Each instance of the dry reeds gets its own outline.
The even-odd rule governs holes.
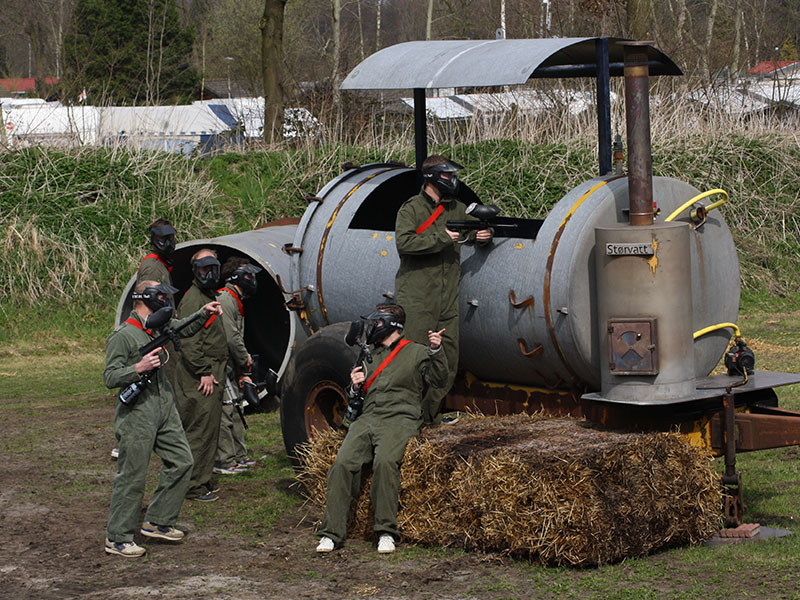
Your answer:
[[[418,543],[459,547],[471,550],[497,551],[550,564],[584,566],[614,562],[670,546],[694,544],[710,537],[721,525],[721,489],[709,456],[696,449],[677,433],[622,433],[600,430],[576,419],[519,415],[504,417],[471,417],[453,426],[427,428],[409,443],[403,464],[398,524],[405,538]],[[343,436],[335,431],[317,435],[300,455],[306,464],[298,476],[310,500],[321,504],[325,496],[326,475]],[[354,509],[350,534],[371,536],[371,519],[367,479]]]

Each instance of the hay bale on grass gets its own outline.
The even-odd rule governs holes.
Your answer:
[[[398,524],[406,539],[419,543],[501,552],[546,563],[583,566],[614,562],[670,546],[693,544],[709,538],[721,525],[721,488],[709,455],[692,446],[678,433],[624,433],[605,431],[575,419],[524,415],[501,417],[469,417],[452,426],[428,427],[409,443],[403,463]],[[330,432],[318,436],[301,452],[305,465],[299,475],[310,500],[323,504],[327,473],[343,437],[341,433]],[[368,476],[363,477],[364,488],[354,508],[349,535],[372,535],[372,515],[369,507]]]

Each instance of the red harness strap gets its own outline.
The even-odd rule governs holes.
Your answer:
[[[217,317],[218,316],[217,314],[213,314],[207,321],[204,326],[204,328],[208,328],[214,321]]]
[[[173,267],[168,265],[167,264],[161,257],[154,253],[151,253],[147,255],[142,259],[142,264],[146,259],[150,258],[154,258],[163,264],[171,274]],[[141,269],[141,262],[140,265],[139,269]]]
[[[444,206],[440,203],[428,219],[421,225],[416,229],[416,233],[419,234],[423,233],[426,229],[430,227],[441,214],[444,210]]]
[[[140,322],[132,318],[129,318],[124,322],[130,324],[144,331],[152,337],[154,337],[151,330],[150,329],[146,329],[146,331]]]
[[[395,348],[382,362],[373,374],[363,386],[363,391],[366,392],[378,375],[396,356],[402,348],[411,343],[411,340],[400,340]]]
[[[241,316],[244,316],[243,305],[240,299],[236,293],[229,288],[225,287],[218,290],[218,292],[226,291],[231,294],[236,301],[238,306],[239,311]]]

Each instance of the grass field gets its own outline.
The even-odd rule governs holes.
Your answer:
[[[322,560],[313,553],[313,524],[319,513],[304,503],[293,486],[293,472],[284,453],[277,413],[250,416],[249,443],[260,467],[224,482],[223,501],[208,505],[185,503],[180,523],[193,534],[179,551],[158,547],[141,567],[104,558],[100,547],[114,466],[107,458],[113,443],[113,395],[101,385],[103,329],[89,324],[77,338],[54,331],[9,341],[0,352],[0,419],[3,423],[0,506],[6,543],[0,553],[0,582],[15,586],[36,553],[20,526],[30,521],[44,541],[64,527],[41,527],[42,515],[56,515],[71,533],[60,539],[67,557],[62,561],[43,559],[37,570],[46,584],[28,587],[30,598],[91,596],[105,589],[105,597],[123,597],[141,576],[140,567],[157,579],[163,571],[182,583],[170,597],[191,597],[195,592],[189,572],[202,572],[216,581],[221,597],[269,597],[277,580],[283,598],[331,593],[344,597],[553,598],[800,598],[800,448],[794,447],[738,455],[738,466],[744,481],[748,521],[798,532],[787,537],[731,546],[679,548],[592,569],[547,568],[497,555],[470,554],[459,550],[401,545],[398,553],[380,561],[368,543],[354,539],[332,560]],[[739,324],[756,351],[759,368],[800,371],[800,313],[787,301],[752,296],[746,300]],[[782,406],[800,409],[798,389],[782,390]],[[147,488],[154,488],[158,462],[154,458]]]

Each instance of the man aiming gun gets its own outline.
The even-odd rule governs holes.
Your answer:
[[[469,232],[463,241],[460,234],[446,227],[447,221],[467,220],[465,204],[458,200],[459,182],[456,172],[463,167],[439,155],[431,155],[423,162],[422,169],[424,184],[419,194],[406,201],[398,212],[396,222],[396,242],[400,263],[395,282],[396,301],[405,308],[407,316],[406,337],[418,343],[428,343],[427,331],[445,330],[442,345],[449,369],[447,380],[441,386],[429,386],[423,401],[423,417],[426,423],[436,420],[442,401],[454,382],[458,365],[458,339],[459,327],[458,296],[460,273],[460,243],[467,240],[488,243],[493,233],[487,228]]]
[[[137,284],[132,295],[134,306],[129,318],[112,332],[106,342],[106,361],[103,379],[108,388],[125,388],[150,371],[150,382],[143,386],[133,401],[117,403],[114,424],[119,453],[117,473],[114,480],[104,549],[106,553],[126,557],[140,557],[146,552],[132,540],[138,526],[150,455],[153,451],[162,459],[163,465],[158,484],[139,530],[144,536],[179,542],[185,535],[174,526],[188,486],[192,463],[192,457],[176,408],[173,388],[161,367],[168,358],[161,347],[142,355],[139,350],[157,337],[159,332],[148,328],[148,318],[155,312],[171,305],[169,297],[178,290],[166,284],[147,280]],[[204,320],[193,314],[182,320],[173,319],[167,326],[177,329],[190,319],[195,320],[179,332],[182,337],[190,336],[202,329]],[[219,302],[208,302],[198,313],[205,315],[221,314]]]

